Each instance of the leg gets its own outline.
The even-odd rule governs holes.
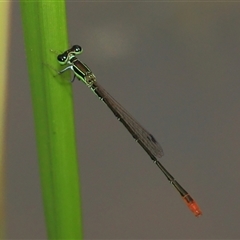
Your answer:
[[[72,66],[69,66],[64,69],[58,72],[58,74],[61,74],[67,70],[70,69],[72,70]]]
[[[58,72],[58,74],[61,74],[70,69],[72,70],[72,66],[69,66],[64,69]],[[74,82],[76,75],[75,77],[75,73],[74,75],[71,81],[70,80],[71,83]]]
[[[73,79],[72,77],[71,83],[73,83],[75,79],[76,75],[74,73]]]

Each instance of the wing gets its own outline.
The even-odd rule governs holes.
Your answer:
[[[139,124],[121,105],[102,87],[96,82],[95,81],[91,87],[91,88],[94,93],[107,105],[117,118],[127,129],[136,141],[142,146],[144,150],[148,152],[148,151],[154,156],[159,158],[163,156],[164,155],[162,147],[160,145],[151,133],[150,133]],[[144,147],[142,145],[143,143]]]

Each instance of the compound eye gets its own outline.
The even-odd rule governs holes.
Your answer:
[[[65,54],[60,54],[62,55],[58,55],[57,59],[60,63],[64,64],[67,60],[67,55]]]
[[[82,48],[78,45],[74,45],[72,48],[72,51],[76,53],[74,54],[78,54],[82,52]]]

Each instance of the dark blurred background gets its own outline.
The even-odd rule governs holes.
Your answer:
[[[70,44],[79,44],[85,49],[80,58],[92,69],[101,85],[105,87],[143,126],[151,132],[163,147],[165,155],[160,161],[190,193],[198,202],[203,212],[203,217],[196,219],[182,201],[179,195],[145,153],[113,115],[107,107],[82,83],[75,81],[73,86],[77,131],[85,239],[240,239],[239,217],[240,213],[240,176],[239,172],[240,140],[239,112],[240,70],[239,64],[240,56],[240,4],[227,2],[223,3],[199,2],[77,2],[68,1],[67,8]],[[32,110],[20,14],[19,3],[14,1],[12,11],[12,25],[10,59],[12,68],[9,79],[8,126],[7,139],[7,239],[46,239],[46,234],[41,196]],[[66,49],[55,49],[62,52]]]

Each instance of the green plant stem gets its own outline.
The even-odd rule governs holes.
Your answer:
[[[59,51],[63,51],[68,48],[65,6],[65,1],[61,0],[55,1],[31,1],[21,0],[21,6],[22,18],[29,75],[33,107],[35,124],[37,143],[40,174],[47,230],[49,239],[82,239],[81,215],[79,189],[79,182],[75,134],[71,84],[69,83],[70,75],[67,73],[59,76],[54,69],[59,70],[59,65],[56,59],[57,53],[49,50]]]

